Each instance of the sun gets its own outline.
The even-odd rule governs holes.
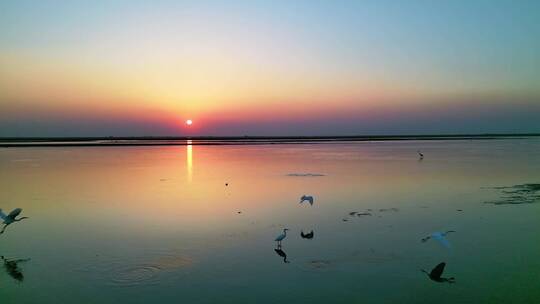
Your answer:
[[[185,125],[191,126],[193,123],[193,121],[189,119],[188,120],[187,119],[185,123],[187,124]]]

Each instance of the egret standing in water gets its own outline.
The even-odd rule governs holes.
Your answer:
[[[436,240],[445,247],[448,248],[450,248],[451,247],[449,241],[444,237],[449,233],[455,232],[457,231],[450,230],[443,233],[439,232],[435,232],[430,235],[426,237],[421,239],[421,240],[423,243],[428,241],[428,240],[432,238]]]
[[[309,205],[313,205],[314,200],[313,196],[311,196],[303,195],[301,198],[300,204],[304,202],[305,201],[307,201],[311,204]]]
[[[275,240],[277,243],[278,248],[281,248],[281,241],[286,238],[287,234],[287,231],[290,229],[285,228],[283,231],[283,233],[281,235],[277,236]]]
[[[7,215],[6,216],[3,212],[1,208],[0,211],[0,219],[3,220],[4,227],[3,228],[0,232],[0,234],[3,234],[7,227],[9,225],[15,222],[16,222],[29,218],[27,217],[22,217],[18,219],[15,218],[22,212],[22,208],[16,208]]]
[[[443,274],[446,263],[444,262],[440,262],[436,267],[432,269],[430,273],[422,269],[421,271],[427,274],[430,279],[436,282],[443,283],[441,282],[455,283],[455,278],[452,277],[448,278],[442,278],[441,275]]]

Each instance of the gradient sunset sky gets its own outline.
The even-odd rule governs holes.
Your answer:
[[[540,1],[194,1],[5,1],[0,1],[0,136],[247,135],[331,135],[517,132],[540,132]],[[191,118],[194,123],[188,128],[183,122]]]

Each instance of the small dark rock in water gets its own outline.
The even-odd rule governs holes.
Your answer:
[[[349,219],[344,219],[346,218],[342,219],[342,221],[347,222],[348,220]]]
[[[460,209],[455,210],[461,212],[464,210]]]
[[[236,213],[240,214],[243,212],[239,211]]]
[[[359,212],[356,211],[352,211],[354,212],[350,212],[349,215],[353,216]]]
[[[228,186],[228,183],[225,183],[225,186]]]

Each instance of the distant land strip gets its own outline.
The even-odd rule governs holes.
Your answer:
[[[149,136],[127,137],[0,137],[0,147],[8,148],[11,147],[52,147],[75,146],[159,146],[182,145],[251,145],[274,144],[304,144],[352,142],[379,141],[429,140],[479,140],[502,139],[514,139],[521,138],[540,137],[540,133],[524,133],[520,134],[461,134],[439,135],[370,135],[366,136],[362,135],[356,136],[233,136],[229,137],[217,136]]]

